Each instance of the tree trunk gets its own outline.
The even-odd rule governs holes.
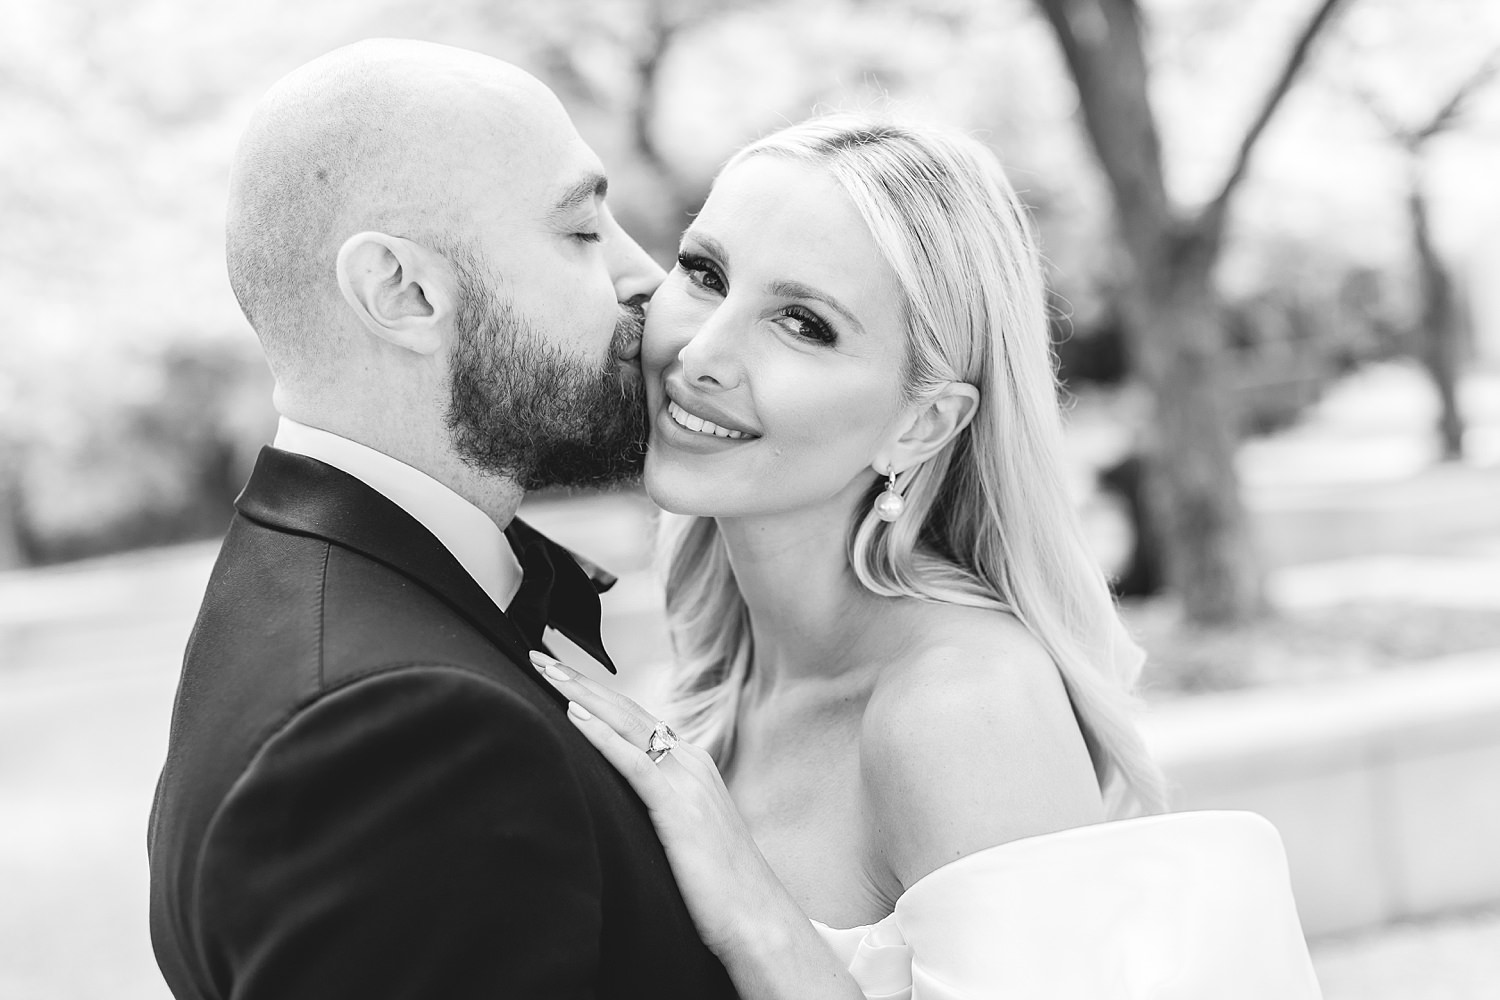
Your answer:
[[[18,449],[8,447],[0,441],[0,570],[16,569],[25,566],[27,561],[21,538],[21,526],[19,474],[16,463]]]
[[[1241,499],[1234,459],[1238,437],[1238,406],[1226,372],[1222,316],[1212,282],[1213,253],[1191,243],[1176,248],[1177,259],[1147,265],[1148,279],[1133,283],[1126,305],[1126,334],[1138,372],[1152,398],[1155,438],[1146,451],[1146,486],[1151,512],[1161,538],[1167,578],[1181,597],[1187,619],[1203,625],[1227,624],[1248,619],[1262,612],[1264,604],[1248,516]]]
[[[1124,283],[1122,310],[1131,359],[1152,400],[1151,439],[1144,449],[1146,513],[1162,546],[1161,558],[1169,588],[1182,597],[1188,619],[1206,625],[1252,618],[1260,607],[1247,596],[1256,592],[1258,567],[1252,558],[1234,466],[1234,424],[1218,358],[1222,342],[1211,276],[1220,232],[1217,215],[1207,227],[1183,224],[1166,193],[1157,126],[1148,100],[1149,85],[1139,11],[1132,0],[1041,0],[1077,86],[1083,120],[1110,186],[1120,244],[1131,271]]]
[[[1183,212],[1168,198],[1159,134],[1150,102],[1141,8],[1137,0],[1035,0],[1051,25],[1078,92],[1081,116],[1110,189],[1121,244],[1132,270],[1125,284],[1126,336],[1134,363],[1152,397],[1156,438],[1147,457],[1147,510],[1162,541],[1169,587],[1181,596],[1189,620],[1203,624],[1225,624],[1254,617],[1264,609],[1248,521],[1239,493],[1234,458],[1239,432],[1235,398],[1227,383],[1224,334],[1212,277],[1231,201],[1247,170],[1253,150],[1303,68],[1314,43],[1343,0],[1318,0],[1245,132],[1218,194],[1196,212]]]
[[[1463,455],[1464,425],[1458,399],[1458,384],[1461,348],[1457,307],[1451,279],[1432,241],[1425,191],[1415,169],[1408,197],[1408,207],[1414,251],[1418,269],[1420,308],[1418,354],[1433,379],[1439,401],[1439,415],[1436,427],[1443,460],[1460,460]]]

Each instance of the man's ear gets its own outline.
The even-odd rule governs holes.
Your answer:
[[[906,415],[899,436],[876,457],[872,466],[882,473],[892,468],[899,472],[912,468],[931,458],[967,427],[977,412],[980,392],[973,386],[962,382],[950,382],[935,396]]]
[[[343,297],[367,330],[392,344],[420,354],[434,354],[442,348],[452,318],[455,276],[446,258],[413,241],[377,232],[361,232],[344,241],[336,256],[336,277]]]

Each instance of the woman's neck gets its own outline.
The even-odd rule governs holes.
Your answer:
[[[871,663],[862,653],[859,641],[884,599],[868,592],[859,582],[849,564],[847,552],[848,510],[822,508],[787,512],[763,518],[720,519],[718,523],[738,586],[750,615],[754,649],[753,686],[763,695],[790,681],[838,678]]]

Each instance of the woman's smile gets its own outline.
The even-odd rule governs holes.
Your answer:
[[[757,440],[758,436],[725,427],[700,415],[693,413],[667,397],[656,413],[651,433],[651,448],[659,453],[664,449],[702,454],[723,452],[737,449]]]
[[[669,376],[662,381],[662,403],[669,417],[679,426],[689,431],[734,440],[753,439],[761,436],[760,432],[742,415],[714,399],[689,387],[681,378]]]
[[[652,437],[653,447],[667,447],[702,453],[730,450],[758,439],[761,435],[745,420],[713,400],[706,398],[668,377],[661,384],[661,392],[656,409]]]
[[[692,432],[736,440],[744,439],[748,436],[743,432],[724,427],[690,412],[675,402],[669,400],[667,408],[668,415],[680,426]]]

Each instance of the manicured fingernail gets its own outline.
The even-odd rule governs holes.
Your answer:
[[[571,679],[570,675],[561,667],[555,664],[547,664],[543,671],[550,679],[557,681],[567,681]]]
[[[583,706],[575,702],[568,702],[568,713],[575,718],[581,721],[591,720],[592,716]]]
[[[547,664],[560,662],[550,656],[540,651],[533,650],[529,652],[530,661],[539,669],[543,668]]]

